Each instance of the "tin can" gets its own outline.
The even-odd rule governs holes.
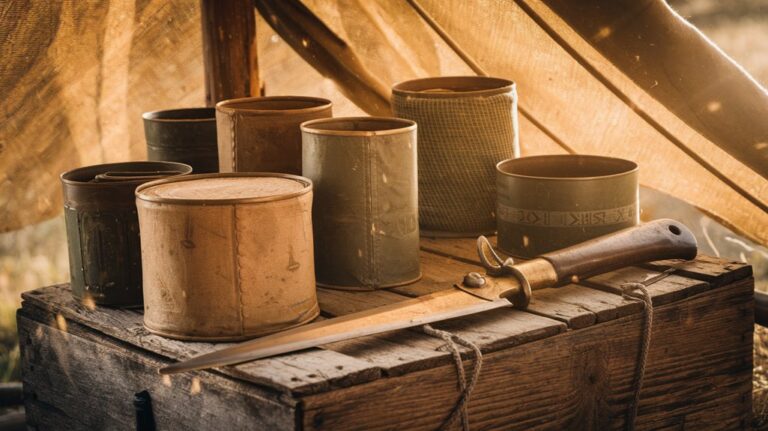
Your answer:
[[[394,118],[355,117],[315,120],[302,124],[303,150],[303,174],[315,183],[316,198],[313,213],[315,236],[315,264],[319,285],[354,290],[368,290],[398,286],[416,281],[420,278],[418,210],[416,125],[413,121]]]
[[[474,236],[493,233],[496,228],[495,213],[496,199],[494,166],[500,161],[519,156],[516,89],[514,82],[504,79],[479,76],[437,77],[402,82],[393,87],[392,103],[395,116],[412,120],[418,124],[419,218],[423,236]]]
[[[167,337],[186,340],[224,341],[251,338],[296,326],[314,319],[319,313],[315,285],[311,212],[312,200],[312,182],[305,178],[282,174],[250,173],[193,175],[148,183],[137,189],[136,196],[140,224],[145,306],[144,323],[149,331]]]
[[[503,251],[514,256],[533,257],[639,224],[639,200],[638,167],[634,162],[616,158],[585,155],[549,155],[522,158],[500,162],[497,166],[498,213],[498,245]]]
[[[320,98],[292,96],[273,96],[233,99],[220,102],[216,105],[216,113],[218,132],[219,163],[221,172],[277,172],[300,175],[302,171],[301,163],[302,157],[300,124],[309,120],[332,117],[332,106],[329,100]]]
[[[142,306],[141,267],[139,229],[134,194],[136,187],[143,183],[167,176],[189,174],[193,169],[185,164],[166,162],[126,162],[83,167],[66,172],[60,175],[62,184],[72,293],[75,299],[92,301],[96,304],[120,307]]]
[[[168,161],[184,163],[190,165],[195,173],[207,173],[218,172],[218,157],[215,108],[188,108],[148,112],[143,114],[143,119],[147,148],[147,159],[153,161]]]

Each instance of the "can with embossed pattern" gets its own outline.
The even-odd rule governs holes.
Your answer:
[[[148,183],[137,189],[136,197],[141,233],[144,299],[144,324],[149,331],[166,337],[188,340],[225,341],[252,338],[303,324],[315,318],[319,313],[315,283],[311,211],[313,194],[311,181],[299,176],[270,173],[223,173],[197,175]]]
[[[498,245],[503,251],[514,256],[531,257],[572,245],[634,225],[639,222],[639,200],[638,165],[632,161],[608,157],[585,155],[545,155],[506,160],[497,164],[497,209]]]
[[[416,281],[420,278],[416,141],[416,125],[413,121],[395,118],[365,117],[351,117],[309,121],[302,124],[303,144],[303,175],[311,179],[315,185],[315,204],[313,210],[315,238],[315,254],[318,284],[329,287],[352,290],[368,290],[398,286]]]
[[[138,185],[160,178],[191,173],[192,168],[186,164],[154,161],[136,161],[132,162],[102,164],[77,168],[61,174],[72,294],[75,298],[85,303],[117,307],[136,307],[142,305],[142,272],[139,241],[139,228],[134,193]]]

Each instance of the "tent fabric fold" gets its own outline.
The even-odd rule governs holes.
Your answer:
[[[641,165],[640,183],[691,203],[743,235],[762,244],[768,244],[768,94],[750,76],[660,0],[469,0],[255,0],[259,38],[259,63],[267,94],[305,94],[332,98],[335,116],[363,111],[373,115],[390,115],[389,89],[394,83],[420,77],[485,73],[515,81],[519,92],[521,149],[524,155],[572,152],[628,158]],[[1,201],[5,201],[0,230],[14,229],[55,214],[60,206],[57,173],[81,164],[143,157],[140,111],[193,105],[197,97],[202,102],[202,62],[199,31],[199,13],[190,2],[176,1],[168,8],[159,0],[137,3],[112,1],[97,5],[56,8],[45,2],[32,2],[29,13],[17,11],[19,23],[0,44],[0,52],[15,61],[26,61],[27,76],[17,77],[2,110],[11,119],[0,133]],[[42,40],[29,60],[12,50]],[[37,128],[31,117],[42,113],[44,121],[64,131]],[[108,30],[109,26],[122,20],[126,34]],[[55,16],[58,27],[47,30],[48,15]],[[164,28],[154,19],[172,22],[171,28]],[[87,28],[98,30],[96,39],[88,35]],[[30,183],[33,193],[19,188]]]

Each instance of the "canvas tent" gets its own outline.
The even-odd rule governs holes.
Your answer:
[[[768,245],[768,96],[763,88],[660,0],[593,0],[588,2],[519,0],[255,0],[259,75],[266,94],[304,94],[331,98],[336,116],[362,113],[389,115],[389,87],[399,81],[417,77],[484,73],[516,80],[520,97],[520,138],[523,155],[570,152],[608,155],[632,159],[641,165],[641,184],[688,201],[756,242]],[[0,131],[0,231],[12,230],[57,214],[61,207],[58,173],[80,165],[143,158],[145,154],[141,115],[144,111],[204,104],[199,2],[192,0],[162,0],[91,2],[35,0],[0,4],[3,23],[0,37],[0,91],[5,120]]]

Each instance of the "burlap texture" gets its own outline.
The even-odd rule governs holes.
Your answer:
[[[437,234],[473,235],[495,231],[496,192],[495,165],[500,161],[513,157],[518,153],[517,124],[517,96],[514,85],[509,92],[491,95],[468,95],[464,97],[442,97],[433,93],[422,93],[407,95],[393,94],[393,107],[395,116],[412,120],[418,124],[418,158],[419,220],[421,230]]]

